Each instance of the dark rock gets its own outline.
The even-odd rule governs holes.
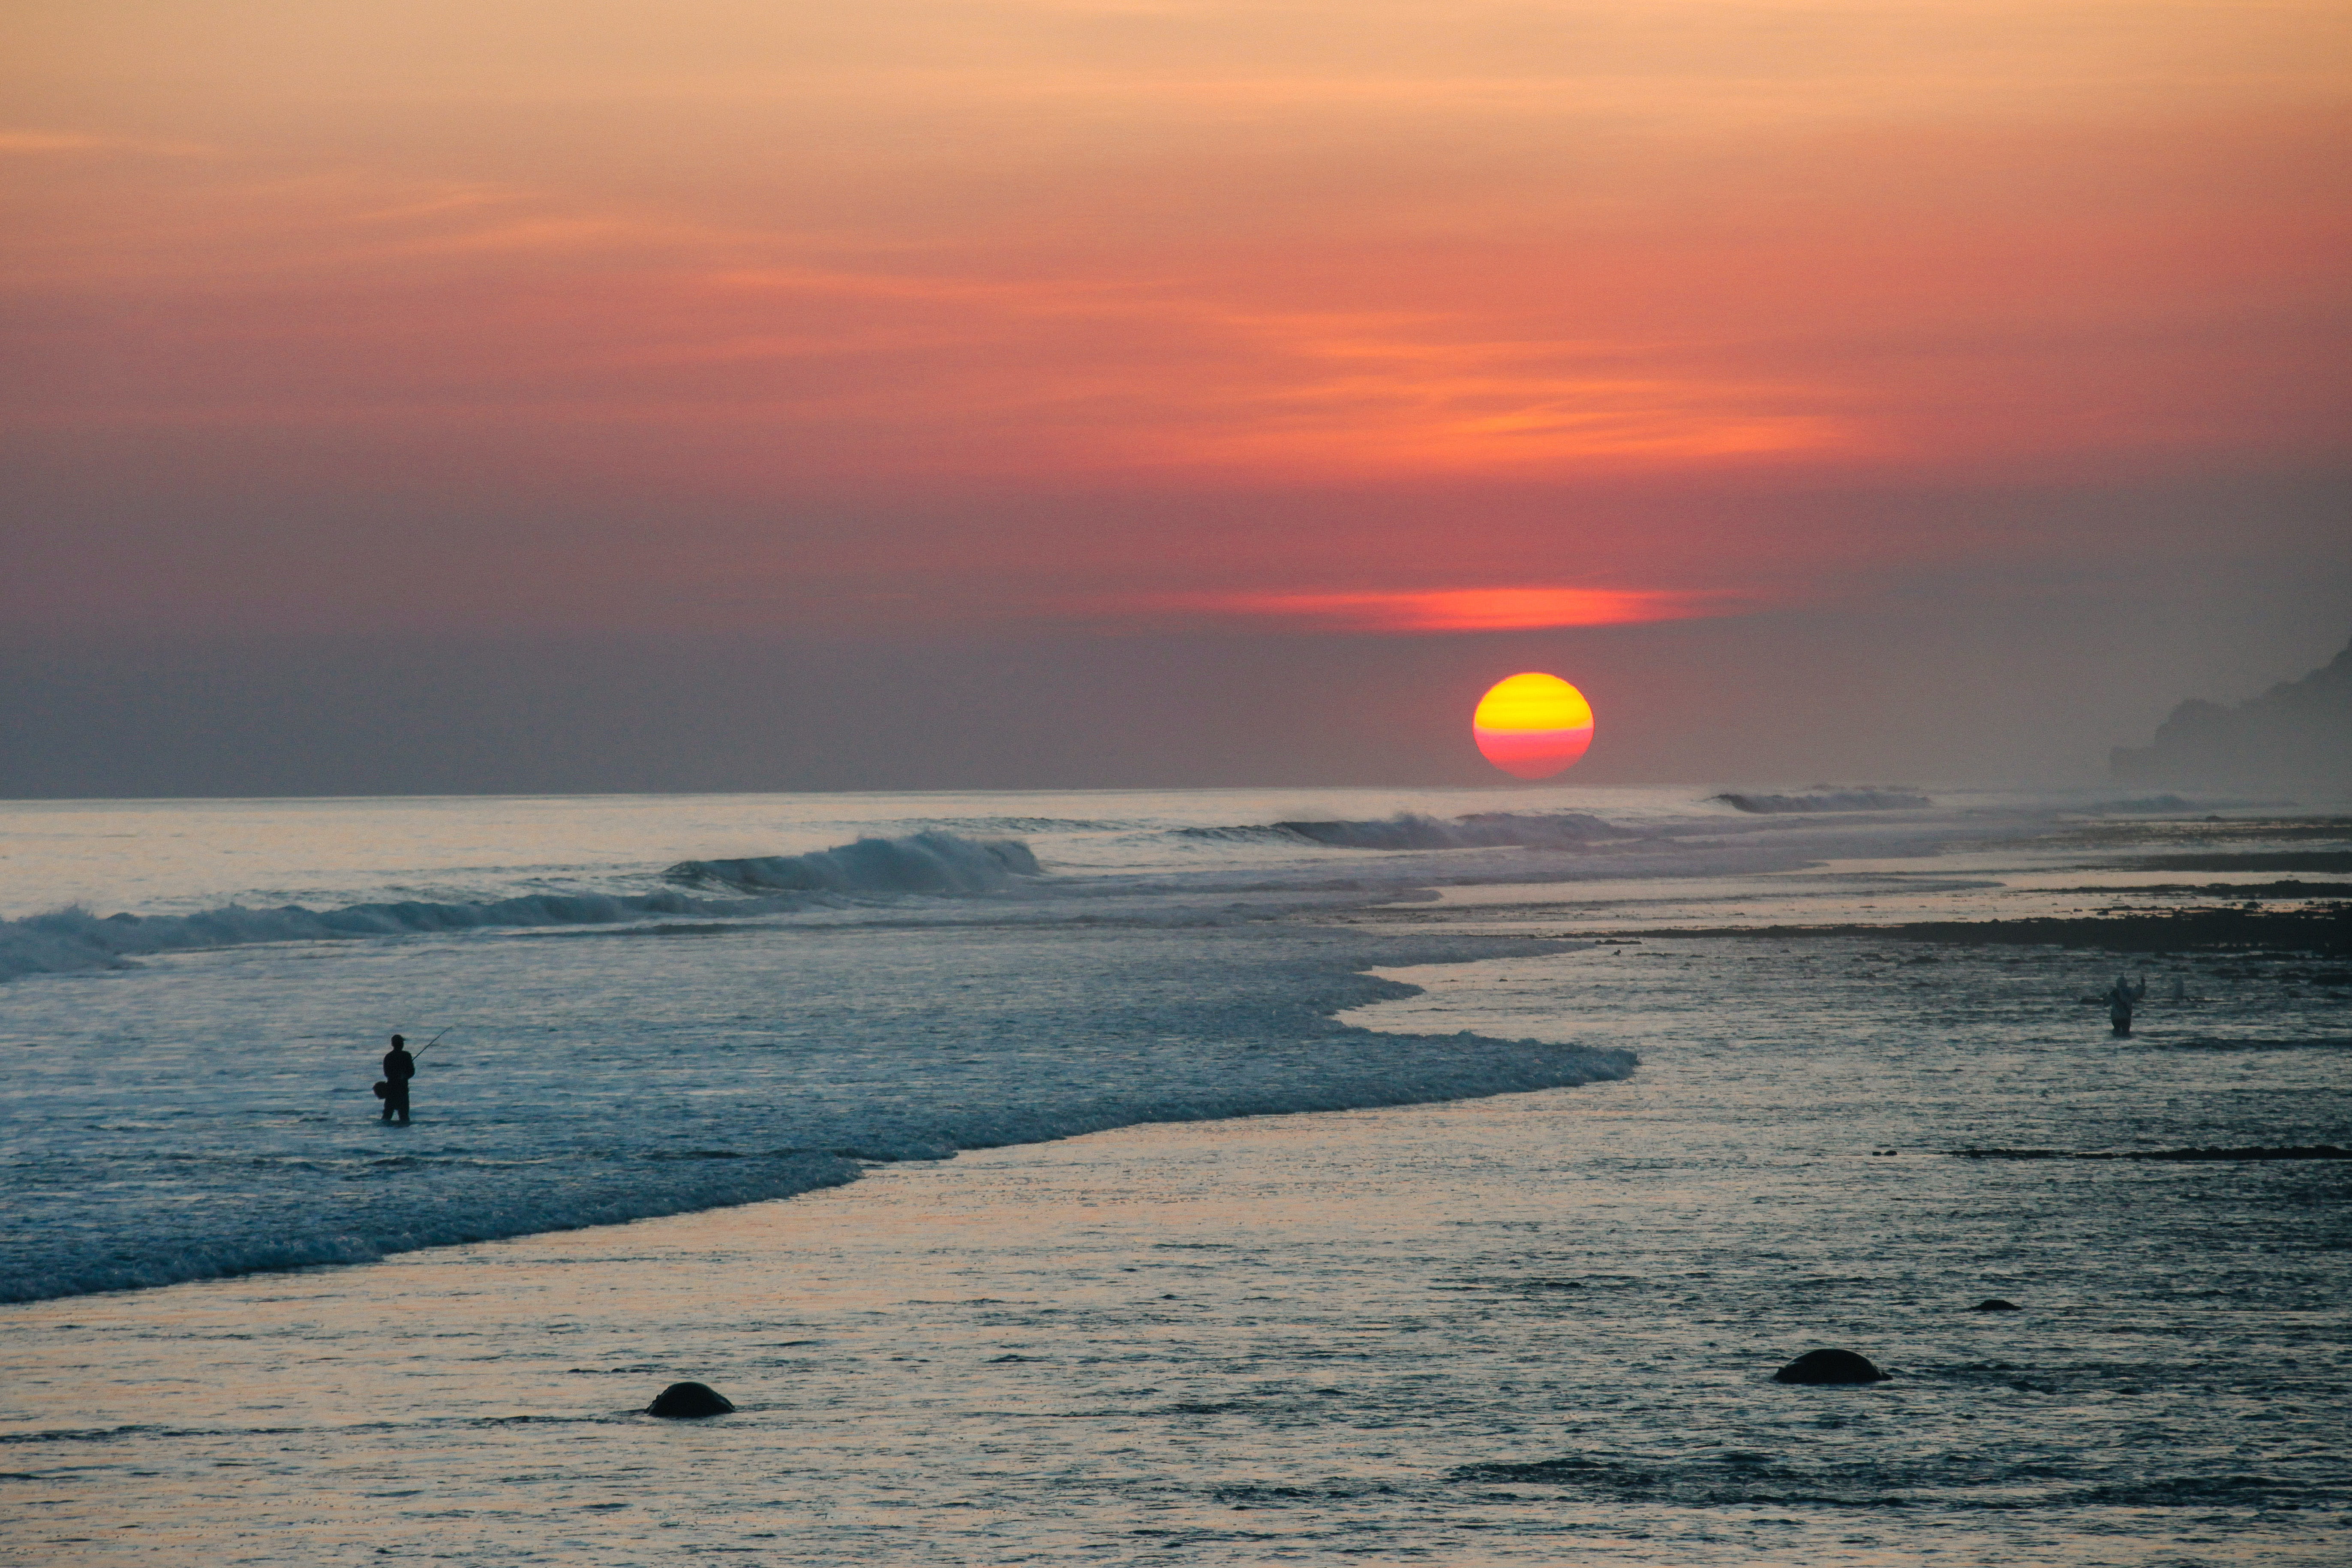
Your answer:
[[[2016,1311],[2021,1310],[2017,1304],[2003,1299],[1992,1298],[1984,1300],[1969,1310],[1979,1312],[2000,1312]]]
[[[1774,1373],[1775,1382],[1801,1384],[1858,1384],[1882,1381],[1887,1376],[1864,1356],[1849,1351],[1828,1349],[1808,1352]]]
[[[646,1414],[665,1418],[698,1418],[731,1413],[737,1408],[728,1400],[705,1384],[698,1382],[682,1382],[668,1386],[646,1409]]]

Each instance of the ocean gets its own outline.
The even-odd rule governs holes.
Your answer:
[[[1929,942],[1854,927],[2210,907],[2317,908],[2352,827],[2317,807],[2199,796],[1825,786],[26,803],[0,805],[1,1305],[0,1552],[12,1562],[634,1563],[710,1552],[755,1563],[1373,1562],[2315,1563],[2346,1559],[2347,1166],[2342,1161],[2075,1157],[2346,1143],[2352,973],[2305,952]],[[383,1123],[370,1087],[392,1031],[424,1044],[411,1126]],[[1859,1350],[1892,1374],[1864,1388],[1788,1387],[1772,1370],[1819,1347]],[[677,1425],[635,1413],[668,1381],[718,1385],[740,1413]],[[2150,983],[2129,1037],[2093,1001],[2123,968]]]

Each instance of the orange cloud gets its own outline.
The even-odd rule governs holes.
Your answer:
[[[1133,592],[1135,613],[1426,632],[1587,625],[1728,612],[1730,600],[1584,586],[1307,594],[1339,564],[1357,582],[1512,584],[1570,567],[1587,583],[1816,582],[1856,563],[2041,548],[1996,510],[1926,531],[1838,498],[2329,464],[2343,453],[2342,258],[2352,246],[2342,174],[2352,11],[2335,0],[877,0],[849,11],[749,0],[141,5],[91,0],[0,18],[16,245],[0,291],[14,364],[0,410],[58,488],[38,525],[68,540],[103,494],[163,538],[199,513],[294,530],[320,575],[295,594],[282,547],[219,552],[224,577],[305,614],[377,599],[382,530],[333,521],[362,493],[462,523],[463,547],[414,589],[498,606],[545,591],[579,616],[662,615],[706,584],[920,620],[957,595],[1052,619],[1088,595]],[[637,520],[591,550],[592,516]],[[101,582],[77,565],[59,604]]]
[[[129,153],[167,158],[205,158],[218,155],[218,149],[202,144],[121,136],[101,136],[66,132],[19,129],[0,129],[0,155],[29,155],[64,153]]]

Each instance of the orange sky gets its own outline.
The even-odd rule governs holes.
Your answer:
[[[1723,614],[1852,594],[1871,572],[2194,546],[2102,511],[2080,525],[1902,499],[2267,479],[2341,465],[2350,7],[2323,3],[1493,3],[911,0],[837,7],[751,0],[27,2],[6,13],[0,161],[12,192],[10,439],[31,498],[18,613],[42,622],[268,628],[370,621],[386,599],[429,625],[658,624],[680,615],[784,629],[1151,614],[1420,632]]]

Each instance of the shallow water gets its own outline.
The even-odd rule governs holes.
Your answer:
[[[1502,1039],[1433,1049],[1349,1032],[1325,1015],[1380,994],[1361,967],[1531,950],[1459,934],[1412,950],[1374,923],[1342,931],[1307,916],[1534,878],[1647,890],[1651,906],[1778,868],[1789,900],[1815,909],[1853,903],[1856,882],[1801,869],[1823,852],[1898,852],[2045,826],[2064,814],[2036,798],[1824,819],[1753,818],[1678,791],[1338,793],[1320,802],[1229,791],[1063,795],[41,804],[0,808],[0,908],[86,900],[88,909],[1,922],[0,1034],[11,1091],[0,1107],[0,1301],[170,1281],[671,1213],[787,1194],[849,1178],[853,1157],[924,1157],[1150,1120],[1373,1105],[1586,1081],[1629,1067]],[[378,1055],[395,1028],[421,1045],[417,1122],[389,1145],[371,1127]],[[109,915],[89,890],[128,883],[151,902]],[[1498,803],[1537,843],[1488,843]],[[1874,874],[1864,885],[1930,899],[1915,873]],[[1283,809],[1308,813],[1317,839],[1281,826]],[[1927,879],[1948,893],[1997,882]],[[1433,848],[1362,849],[1404,837]]]
[[[1233,811],[1222,798],[1064,833],[1053,882],[993,899],[871,894],[672,932],[667,921],[248,943],[0,986],[10,1051],[5,1255],[40,1266],[243,1267],[354,1237],[384,1260],[0,1306],[0,1561],[634,1564],[701,1554],[777,1563],[1267,1562],[2317,1564],[2352,1556],[2340,1414],[2350,1393],[2346,1163],[1962,1159],[1967,1147],[2092,1151],[2347,1142],[2352,989],[2323,963],[2263,954],[2161,959],[2135,1037],[2116,1040],[2096,1005],[2115,961],[2053,949],[1955,949],[1866,937],[1559,940],[1660,925],[2048,912],[2097,901],[2035,880],[2085,856],[2047,805],[1759,830],[1654,803],[1629,851],[1378,853],[1182,831]],[[348,1024],[423,995],[499,1021],[421,1079],[416,1127],[382,1128],[352,1079]],[[1864,1351],[1895,1374],[1869,1388],[1786,1388],[1770,1371],[1822,1344]],[[1485,1094],[1444,1103],[1126,1127],[1065,1141],[867,1163],[1133,1121]],[[681,1378],[712,1382],[743,1408],[680,1425],[630,1414]],[[723,1202],[857,1175],[800,1196],[548,1236],[546,1226]],[[2106,826],[2111,858],[2192,829]],[[606,891],[646,871],[581,855]],[[515,1238],[401,1251],[467,1233]],[[163,1103],[159,1080],[209,1089]]]
[[[779,1563],[1483,1561],[2119,1563],[2336,1563],[2352,1543],[2339,1416],[2352,1387],[2344,1164],[1962,1161],[1953,1147],[2308,1142],[2343,1128],[2342,1051],[2267,991],[2188,1010],[2119,1045],[2092,1010],[2056,1005],[2083,961],[1941,956],[1917,991],[1873,948],[1691,940],[1412,972],[1429,991],[1355,1016],[1423,1036],[1443,1023],[1645,1042],[1632,1080],[1445,1105],[1142,1128],[874,1171],[851,1187],[710,1214],[406,1256],[383,1264],[7,1308],[10,1468],[24,1561],[333,1563],[414,1553],[465,1563],[643,1563],[690,1551]],[[1768,1380],[1781,1361],[1822,1343],[1864,1350],[1895,1375],[1868,1389],[1785,1388]],[[743,1408],[709,1424],[627,1415],[673,1378],[710,1381]],[[1964,1310],[1990,1294],[2021,1302],[2014,1315]]]

